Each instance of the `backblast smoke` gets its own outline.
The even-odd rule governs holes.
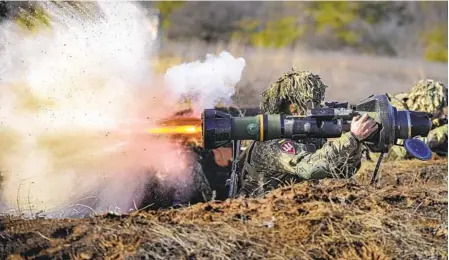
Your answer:
[[[36,32],[30,32],[11,20],[0,24],[0,140],[2,145],[0,149],[1,195],[3,213],[32,215],[42,212],[49,217],[71,216],[112,210],[122,213],[136,207],[142,198],[149,174],[155,174],[188,197],[191,185],[191,158],[179,145],[149,136],[145,130],[157,121],[173,113],[180,96],[189,96],[194,82],[200,77],[201,70],[188,70],[190,77],[186,77],[185,68],[193,66],[187,64],[169,71],[168,78],[182,78],[182,82],[165,84],[162,78],[151,74],[150,65],[152,46],[149,23],[144,11],[136,3],[116,2],[97,2],[94,9],[81,15],[68,5],[39,2],[40,7],[49,15],[49,26],[43,26]],[[235,59],[226,52],[218,57],[210,57],[204,62],[193,63],[212,68],[225,65],[231,67],[240,64],[238,68],[229,73],[209,72],[205,77],[214,78],[203,83],[194,89],[194,95],[203,101],[213,93],[228,101],[233,92],[233,85],[239,80],[244,64],[244,59]],[[197,111],[206,108],[212,103],[198,102]],[[218,90],[214,91],[216,81],[223,83],[218,85]]]

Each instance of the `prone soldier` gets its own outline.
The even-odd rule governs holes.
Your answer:
[[[361,165],[362,151],[362,141],[369,137],[378,127],[375,121],[366,115],[353,118],[350,131],[333,141],[329,142],[325,139],[311,138],[303,140],[278,139],[263,142],[255,141],[238,157],[238,167],[240,175],[238,196],[253,196],[262,195],[267,191],[278,187],[283,184],[294,183],[306,180],[329,178],[349,178],[357,172]],[[277,114],[304,115],[307,110],[321,106],[327,86],[322,82],[320,77],[307,71],[293,71],[285,74],[277,81],[271,84],[270,88],[263,92],[260,107],[264,113]]]
[[[448,137],[447,113],[448,101],[448,89],[442,82],[429,79],[421,80],[415,84],[409,93],[400,93],[395,95],[387,94],[393,106],[397,107],[398,109],[425,112],[432,116],[432,128],[427,137],[415,137],[425,142],[434,153],[439,156],[447,156],[447,151],[448,145],[447,141]],[[389,152],[389,153],[384,156],[384,161],[390,161],[414,158],[407,153],[404,147],[400,146],[393,146]],[[374,153],[370,153],[366,150],[367,160],[376,160],[379,155]],[[400,145],[403,140],[398,140]]]

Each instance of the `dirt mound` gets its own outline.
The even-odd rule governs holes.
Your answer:
[[[261,199],[241,199],[195,205],[187,208],[155,211],[142,211],[123,216],[109,215],[80,219],[48,220],[44,219],[26,220],[3,217],[0,224],[1,258],[17,259],[22,258],[68,258],[89,259],[110,257],[115,258],[164,259],[200,259],[204,258],[243,259],[269,258],[280,259],[447,259],[447,160],[436,160],[428,162],[410,161],[399,163],[386,163],[381,166],[382,175],[377,188],[368,185],[373,165],[368,164],[354,180],[326,180],[299,184],[276,190]]]

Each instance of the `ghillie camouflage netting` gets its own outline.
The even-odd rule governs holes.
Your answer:
[[[446,86],[442,82],[426,79],[428,80],[422,80],[415,84],[409,94],[406,103],[409,109],[415,111],[421,111],[429,113],[434,113],[434,112],[447,106],[448,104],[448,91]]]
[[[320,76],[313,74],[308,71],[297,71],[293,70],[285,74],[275,82],[271,84],[270,88],[262,93],[260,108],[266,113],[276,114],[281,112],[286,104],[289,103],[296,105],[298,110],[302,112],[314,107],[319,106],[324,99],[327,86],[322,82]]]

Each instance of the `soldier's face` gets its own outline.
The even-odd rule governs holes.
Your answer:
[[[289,113],[292,115],[296,116],[304,114],[302,112],[297,105],[293,104],[290,104],[289,107]]]
[[[295,115],[296,113],[296,106],[293,104],[289,104],[288,109],[288,113],[292,115]]]

